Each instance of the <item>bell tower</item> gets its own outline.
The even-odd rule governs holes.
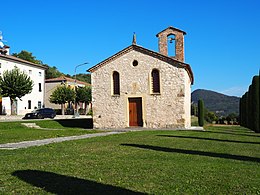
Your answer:
[[[177,60],[184,62],[184,35],[186,35],[186,32],[183,31],[173,27],[171,26],[160,32],[156,35],[158,38],[159,49],[159,53],[160,53],[166,56],[171,57]],[[169,48],[170,46],[174,47],[173,49],[174,51],[174,55],[172,56],[169,55],[169,50],[173,48]],[[171,43],[175,43],[176,44],[171,44]]]

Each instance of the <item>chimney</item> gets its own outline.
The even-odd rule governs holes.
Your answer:
[[[168,28],[162,31],[156,35],[158,38],[159,49],[159,53],[166,56],[171,57],[177,60],[184,62],[184,36],[187,33],[179,29],[172,27],[168,27]],[[175,45],[173,45],[175,52],[175,56],[169,56],[168,51],[168,45],[169,47],[168,41],[170,41],[170,43],[175,42]],[[174,38],[171,37],[173,34]]]
[[[6,45],[3,46],[5,47],[3,47],[6,52],[6,55],[10,55],[10,47]]]

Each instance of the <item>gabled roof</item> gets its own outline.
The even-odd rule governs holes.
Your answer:
[[[28,65],[35,66],[39,68],[46,69],[48,69],[48,67],[43,65],[33,63],[19,58],[9,55],[4,55],[0,54],[0,58],[16,62],[18,62]]]
[[[180,68],[184,68],[188,73],[191,80],[192,85],[194,81],[193,71],[192,73],[192,71],[190,65],[180,61],[167,56],[161,54],[157,52],[152,51],[143,47],[136,45],[131,45],[126,48],[122,50],[110,57],[101,62],[87,70],[90,72],[94,72],[98,69],[104,66],[108,63],[120,57],[129,52],[134,50],[139,52],[153,57],[161,60],[170,64],[174,66],[178,66]]]
[[[177,28],[175,28],[171,26],[167,28],[158,33],[157,33],[156,37],[158,37],[159,34],[169,29],[170,29],[181,32],[185,35],[186,35],[186,32]]]
[[[68,81],[74,83],[75,81],[74,79],[68,77],[62,76],[61,76],[57,78],[45,79],[45,83],[49,83],[62,82],[66,82]],[[77,85],[78,84],[81,84],[87,86],[91,86],[91,84],[87,83],[82,81],[76,80]]]

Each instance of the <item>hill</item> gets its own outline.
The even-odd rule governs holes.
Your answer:
[[[223,94],[208,90],[200,89],[196,89],[198,90],[193,91],[191,95],[192,102],[195,104],[197,104],[198,100],[201,99],[204,101],[204,104],[206,108],[210,111],[215,112],[217,115],[222,116],[226,116],[231,113],[234,113],[239,114],[239,97],[232,96],[228,96]]]

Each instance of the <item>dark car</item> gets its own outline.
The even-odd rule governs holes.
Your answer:
[[[42,109],[38,109],[34,110],[30,113],[25,114],[24,118],[22,119],[37,119],[50,118],[54,118],[56,115],[55,111],[51,108],[40,108]]]

